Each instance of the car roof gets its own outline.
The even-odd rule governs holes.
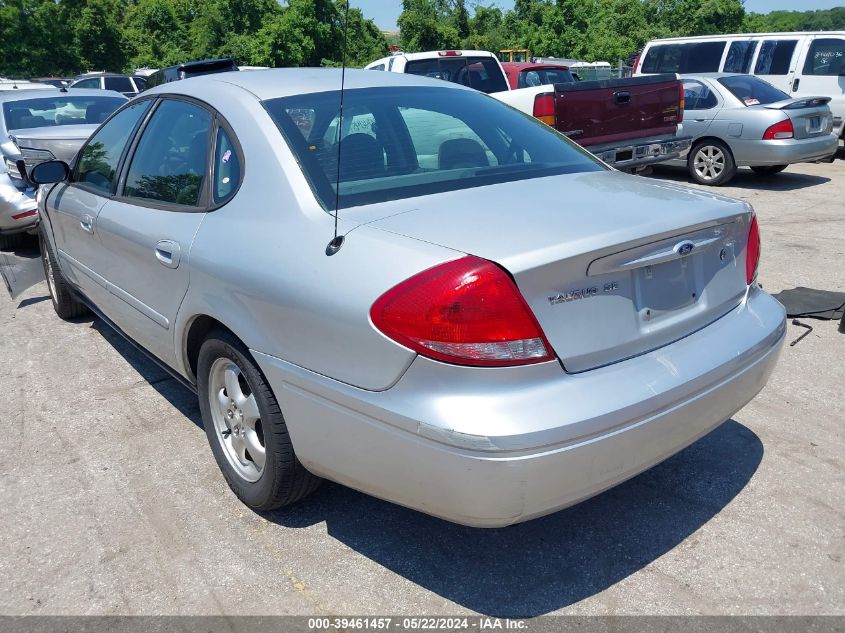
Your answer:
[[[91,78],[108,77],[126,77],[131,76],[126,74],[111,72],[104,71],[102,72],[94,72],[78,75],[73,80],[78,80]]]
[[[563,63],[547,62],[502,62],[502,65],[505,70],[521,70],[549,68],[563,69],[567,70],[571,67]]]
[[[71,97],[117,97],[126,100],[125,96],[118,92],[109,90],[89,89],[72,89],[66,92],[62,91],[54,87],[49,89],[43,89],[20,91],[0,91],[0,102],[8,102],[32,99],[58,97],[62,98]]]
[[[163,84],[147,90],[142,94],[171,93],[191,95],[195,87],[213,82],[236,86],[252,94],[261,100],[312,93],[340,90],[343,71],[339,68],[284,68],[245,72],[235,71],[205,75]],[[356,89],[376,87],[410,86],[435,87],[445,89],[472,90],[467,87],[437,79],[408,74],[356,69],[345,69],[344,89]]]
[[[794,32],[772,32],[750,33],[739,33],[719,35],[717,34],[667,38],[657,38],[650,41],[649,44],[672,42],[718,40],[724,40],[737,38],[742,39],[746,39],[756,37],[772,37],[795,36],[845,36],[845,31],[796,31]]]
[[[722,72],[711,72],[707,73],[683,73],[679,75],[682,79],[687,79],[704,78],[717,80],[717,79],[729,77],[753,77],[762,81],[762,79],[751,74]]]

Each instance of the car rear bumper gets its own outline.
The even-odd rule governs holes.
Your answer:
[[[839,142],[835,133],[806,139],[789,139],[766,141],[747,141],[731,142],[731,146],[737,166],[756,166],[785,165],[804,162],[812,162],[828,158],[838,151]]]
[[[591,152],[606,163],[620,170],[629,170],[671,160],[682,159],[687,155],[691,146],[691,137],[670,137],[639,140],[631,142],[596,145],[585,147]]]
[[[35,193],[32,189],[22,190],[13,184],[6,173],[1,173],[0,178],[0,233],[7,234],[22,232],[32,228],[37,224],[38,217],[37,213],[33,215],[26,215],[17,219],[14,217],[28,212],[37,208]]]
[[[785,336],[785,315],[781,304],[754,287],[738,307],[707,327],[661,349],[602,368],[569,376],[554,362],[505,370],[459,368],[417,357],[403,377],[387,391],[371,392],[341,384],[258,352],[253,352],[280,402],[299,460],[314,473],[382,498],[462,524],[483,527],[504,526],[553,512],[610,488],[671,456],[731,417],[763,388],[775,364]]]

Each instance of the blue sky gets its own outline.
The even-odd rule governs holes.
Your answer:
[[[827,9],[843,5],[843,0],[803,0],[799,3],[795,0],[745,0],[746,12],[766,13],[773,10],[802,10]],[[381,29],[395,29],[398,16],[401,11],[401,2],[397,0],[351,0],[352,6],[357,6],[361,8],[367,17],[372,18]],[[499,0],[494,2],[505,9],[513,6],[513,0]]]

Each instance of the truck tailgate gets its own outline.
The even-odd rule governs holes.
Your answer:
[[[630,78],[555,84],[555,108],[556,128],[584,147],[675,133],[682,118],[680,81],[674,73]]]

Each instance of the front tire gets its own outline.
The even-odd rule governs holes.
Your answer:
[[[232,491],[247,506],[257,511],[269,511],[294,503],[314,491],[322,480],[306,470],[296,457],[283,415],[272,391],[244,345],[227,330],[215,330],[202,343],[197,363],[198,391],[203,424],[215,459]]]
[[[51,247],[48,241],[39,229],[38,236],[42,263],[50,297],[56,314],[63,320],[73,319],[86,315],[89,311],[86,305],[79,301],[74,295],[70,287],[62,276]]]
[[[688,162],[688,170],[693,181],[703,185],[720,186],[725,184],[733,178],[737,170],[731,151],[726,144],[714,139],[700,142],[694,146],[689,155]]]
[[[786,169],[788,165],[778,165],[774,166],[750,166],[751,170],[757,174],[763,176],[769,176],[774,175],[781,172]]]

